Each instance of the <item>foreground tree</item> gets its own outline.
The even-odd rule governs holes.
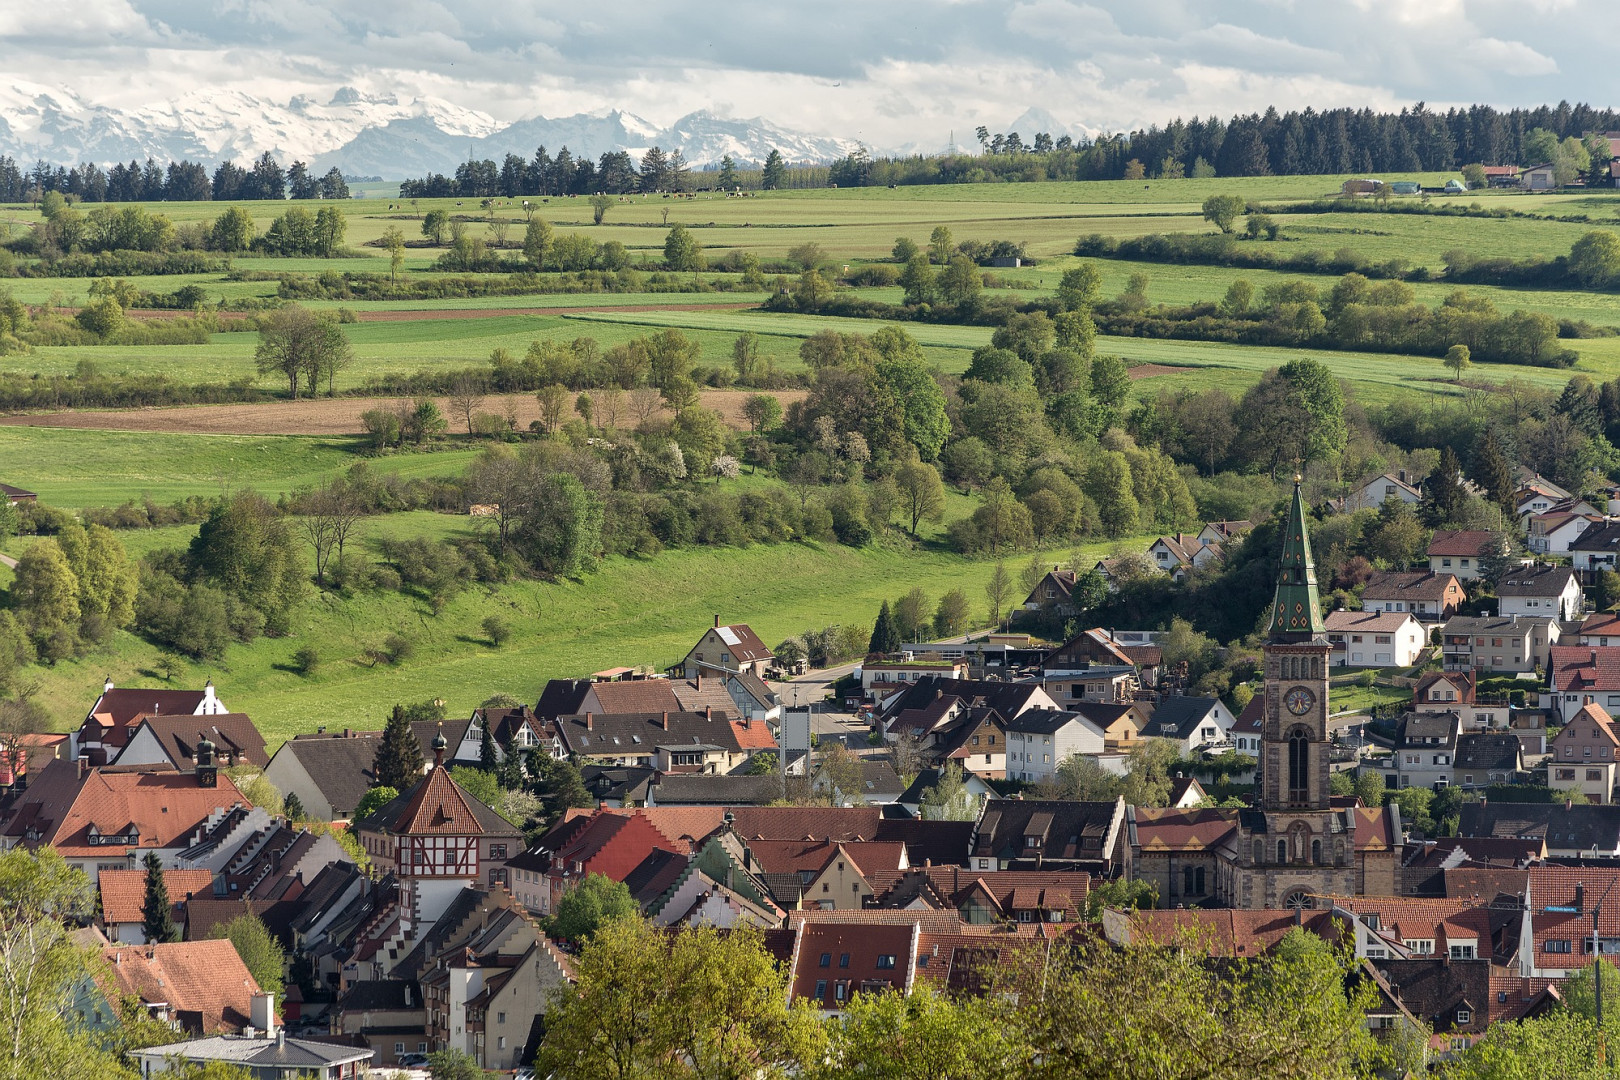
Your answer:
[[[421,778],[424,761],[420,743],[412,730],[409,718],[404,708],[396,703],[391,713],[374,757],[373,772],[377,785],[403,791],[415,785]]]
[[[261,990],[275,995],[277,1000],[281,998],[286,967],[285,951],[260,918],[248,909],[243,914],[215,927],[210,936],[230,940],[244,964],[259,986]]]
[[[144,862],[146,872],[142,930],[147,943],[166,943],[178,941],[180,935],[172,916],[172,902],[168,894],[161,861],[155,852],[147,852]]]

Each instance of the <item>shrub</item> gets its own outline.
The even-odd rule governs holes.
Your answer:
[[[486,636],[494,647],[499,648],[508,640],[511,634],[511,626],[498,616],[492,615],[485,618],[482,622],[482,628]]]
[[[295,671],[299,674],[306,677],[314,674],[319,666],[320,658],[317,650],[310,646],[303,646],[295,651],[292,658],[292,663]]]

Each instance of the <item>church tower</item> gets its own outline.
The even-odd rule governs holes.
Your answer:
[[[1328,669],[1331,649],[1323,623],[1301,489],[1297,479],[1283,534],[1272,618],[1263,652],[1264,710],[1255,809],[1239,813],[1239,846],[1228,902],[1243,908],[1313,907],[1323,895],[1355,895],[1358,891],[1355,843],[1355,811],[1333,809],[1330,796],[1330,742],[1328,728]]]

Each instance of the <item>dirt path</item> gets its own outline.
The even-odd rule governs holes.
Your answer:
[[[0,554],[0,564],[14,570],[17,566],[17,560],[6,555]]]
[[[361,414],[373,408],[394,408],[400,399],[358,397],[248,404],[183,406],[126,410],[68,411],[0,417],[0,425],[175,433],[257,435],[305,435],[338,436],[362,433]],[[516,416],[518,428],[526,431],[530,422],[539,419],[538,403],[532,394],[522,393],[506,395],[491,394],[478,411]],[[736,390],[703,390],[699,400],[703,406],[719,411],[727,424],[738,431],[750,427],[742,415],[743,403],[756,391]],[[445,397],[436,399],[453,433],[466,433],[466,419],[454,413]],[[618,425],[631,428],[636,422],[629,395],[622,396]],[[805,391],[773,391],[784,407],[805,397]]]

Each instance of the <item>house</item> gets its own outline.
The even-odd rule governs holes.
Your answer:
[[[1541,979],[1564,979],[1591,964],[1594,930],[1599,940],[1595,943],[1603,955],[1612,956],[1620,937],[1620,915],[1605,898],[1615,894],[1616,872],[1613,867],[1581,866],[1533,866],[1527,871],[1525,889],[1530,909],[1519,930],[1519,947],[1515,958],[1519,976]],[[1615,807],[1575,807],[1590,814],[1608,815]],[[1592,839],[1600,839],[1608,833],[1606,829]]]
[[[1254,523],[1246,520],[1232,521],[1222,521],[1207,522],[1197,535],[1197,539],[1206,545],[1215,545],[1223,547],[1232,541],[1244,536],[1253,529]]]
[[[252,806],[230,779],[201,764],[195,773],[179,773],[165,766],[93,767],[82,761],[53,760],[8,809],[0,827],[0,848],[53,846],[64,859],[84,871],[94,885],[102,869],[138,869],[147,853],[156,853],[165,866],[176,866],[181,852],[193,846],[237,809],[250,810]]]
[[[265,1031],[276,1021],[270,994],[263,993],[229,939],[212,940],[134,945],[111,945],[100,950],[106,965],[97,979],[102,994],[130,995],[140,1000],[153,1017],[191,1036],[234,1034],[252,1029]]]
[[[1078,712],[1038,709],[1026,711],[1006,723],[1008,778],[1028,783],[1037,783],[1054,779],[1061,762],[1073,754],[1098,755],[1104,753],[1106,736],[1102,729]]]
[[[295,736],[282,744],[265,769],[265,777],[284,795],[296,794],[306,813],[315,820],[347,820],[366,793],[375,783],[374,760],[382,738],[378,732],[357,732],[346,729],[340,733],[322,732]]]
[[[33,503],[37,501],[37,494],[11,485],[0,483],[0,496],[4,496],[10,505],[17,505],[23,503]]]
[[[1177,533],[1169,536],[1161,536],[1148,546],[1146,554],[1151,564],[1179,581],[1194,569],[1202,569],[1215,563],[1223,556],[1219,545],[1207,544],[1194,535]]]
[[[1439,574],[1429,571],[1407,572],[1380,571],[1373,574],[1366,583],[1361,594],[1362,611],[1409,612],[1421,622],[1442,622],[1452,616],[1466,599],[1466,594],[1456,576],[1449,573]]]
[[[209,715],[145,715],[129,727],[126,742],[111,763],[118,765],[167,764],[182,772],[190,772],[196,767],[196,746],[205,738],[214,744],[217,763],[223,768],[245,763],[263,769],[269,764],[263,737],[246,714],[221,713]]]
[[[901,728],[914,732],[923,724],[929,731],[942,726],[964,708],[982,707],[993,709],[1004,721],[1032,708],[1057,708],[1058,704],[1041,685],[1033,683],[1017,683],[988,680],[956,679],[928,675],[914,682],[884,703],[881,722],[892,741]]]
[[[1620,521],[1592,526],[1570,543],[1568,549],[1574,568],[1578,572],[1589,575],[1600,571],[1617,569],[1617,552],[1620,548]]]
[[[548,754],[559,755],[561,749],[554,732],[526,704],[513,707],[481,707],[474,710],[469,723],[469,733],[478,739],[481,752],[483,729],[488,728],[499,759],[504,760],[506,753],[515,751],[521,755],[542,747]]]
[[[1559,510],[1532,515],[1528,520],[1527,548],[1535,555],[1567,555],[1573,542],[1591,527],[1602,524],[1605,520],[1601,515]]]
[[[1453,781],[1466,789],[1519,782],[1524,771],[1524,753],[1519,738],[1511,732],[1467,732],[1458,736],[1452,770]]]
[[[1188,809],[1199,807],[1209,796],[1195,777],[1185,776],[1178,772],[1171,782],[1171,788],[1168,803],[1171,808]]]
[[[1160,700],[1155,707],[1148,724],[1142,731],[1143,737],[1155,737],[1175,740],[1180,750],[1189,753],[1216,746],[1225,747],[1229,742],[1229,733],[1236,720],[1220,698],[1171,696]]]
[[[789,993],[793,1002],[809,1001],[825,1012],[837,1015],[856,993],[894,991],[907,995],[913,989],[919,955],[921,920],[846,923],[818,920],[798,923],[788,967],[790,974]]]
[[[532,1059],[531,1031],[541,1022],[554,989],[574,979],[574,962],[540,933],[532,944],[512,965],[498,968],[484,979],[481,988],[465,1001],[466,1026],[470,1044],[468,1051],[482,1069],[492,1071],[514,1070]]]
[[[1094,668],[1116,668],[1128,666],[1134,669],[1136,683],[1141,686],[1157,685],[1162,665],[1162,654],[1158,646],[1144,634],[1116,632],[1110,629],[1093,628],[1082,631],[1045,655],[1041,662],[1043,682],[1066,676],[1084,675]]]
[[[1469,837],[1506,837],[1545,840],[1548,858],[1620,857],[1620,805],[1572,805],[1568,803],[1511,803],[1493,799],[1461,805],[1459,835]]]
[[[1430,713],[1457,712],[1464,720],[1466,725],[1475,728],[1506,728],[1510,727],[1511,709],[1508,696],[1502,695],[1481,701],[1476,694],[1473,671],[1426,672],[1416,684],[1410,709],[1415,712]]]
[[[829,840],[754,840],[743,841],[754,862],[749,866],[771,890],[776,903],[785,909],[860,910],[874,897],[873,879],[880,874],[891,876],[910,867],[904,843],[892,842],[844,842]]]
[[[1620,763],[1620,737],[1615,733],[1611,715],[1600,705],[1590,703],[1584,705],[1570,717],[1565,727],[1551,741],[1547,763],[1547,786],[1556,790],[1577,791],[1597,804],[1611,804],[1618,775],[1616,770]]]
[[[838,805],[882,805],[896,802],[906,785],[888,761],[863,758],[859,761],[861,773],[856,791],[845,791],[824,767],[817,769],[812,776],[812,789],[830,792]]]
[[[584,816],[564,819],[508,864],[515,878],[513,892],[529,909],[548,916],[562,896],[590,873],[598,873],[617,881],[623,881],[657,850],[685,856],[686,846],[661,834],[644,811],[625,814],[599,809]],[[666,812],[685,808],[665,807]]]
[[[112,763],[127,742],[129,733],[140,719],[148,715],[200,716],[225,714],[229,711],[215,695],[211,680],[200,691],[133,688],[116,688],[110,678],[105,682],[102,694],[92,706],[70,744],[70,757],[87,756],[93,765]]]
[[[922,800],[940,781],[941,769],[920,769],[915,778],[895,802],[914,817],[924,817]],[[975,807],[981,806],[986,799],[997,797],[994,789],[977,774],[963,771],[963,788]]]
[[[1342,504],[1345,511],[1365,509],[1377,509],[1387,500],[1392,498],[1409,506],[1416,506],[1422,502],[1422,493],[1416,482],[1416,477],[1409,477],[1405,469],[1395,473],[1385,472],[1361,481],[1345,496]]]
[[[1555,646],[1552,650],[1541,704],[1555,722],[1562,723],[1573,717],[1587,704],[1596,703],[1611,714],[1620,708],[1620,647]]]
[[[1549,480],[1531,473],[1521,480],[1512,497],[1515,518],[1522,522],[1533,516],[1549,512],[1574,498],[1571,493]]]
[[[735,674],[744,673],[764,678],[775,656],[746,624],[720,625],[719,616],[715,616],[714,626],[706,631],[682,661],[685,678],[692,679],[701,674]]]
[[[860,665],[858,669],[863,695],[868,702],[881,703],[905,685],[930,676],[958,679],[967,678],[969,666],[962,660],[916,658],[890,661],[868,661]]]
[[[1439,790],[1452,782],[1458,739],[1462,731],[1462,718],[1458,713],[1449,711],[1437,713],[1408,712],[1398,721],[1392,760],[1396,770],[1394,777],[1385,777],[1389,786],[1394,788],[1423,787]]]
[[[1535,191],[1553,190],[1560,186],[1556,176],[1556,169],[1553,163],[1544,163],[1522,169],[1519,178],[1519,187],[1524,190]]]
[[[439,738],[433,766],[423,779],[351,827],[379,875],[394,874],[399,880],[414,923],[434,921],[461,888],[480,882],[491,886],[510,882],[506,862],[521,850],[523,832],[455,783],[444,763],[445,739]]]
[[[1081,702],[1092,702],[1116,704],[1129,703],[1136,699],[1141,688],[1138,676],[1138,670],[1133,663],[1114,665],[1097,665],[1071,670],[1046,670],[1040,677],[1040,683],[1054,701],[1063,707],[1070,707]]]
[[[1572,568],[1533,563],[1510,570],[1496,585],[1499,598],[1499,615],[1539,617],[1548,616],[1562,621],[1579,618],[1584,602],[1583,592]]]
[[[1579,630],[1578,643],[1584,646],[1620,646],[1620,614],[1609,612],[1598,612],[1586,616]]]
[[[783,705],[780,695],[762,678],[747,672],[722,677],[724,688],[731,698],[733,705],[732,716],[759,724],[780,725]]]
[[[1427,643],[1427,636],[1423,627],[1411,613],[1403,612],[1336,610],[1328,614],[1324,621],[1328,640],[1332,643],[1331,664],[1337,667],[1409,667],[1417,663]]]
[[[1558,621],[1550,615],[1536,617],[1510,616],[1453,616],[1441,630],[1443,667],[1447,671],[1461,671],[1518,673],[1533,671],[1546,664],[1559,638],[1560,630]]]
[[[779,774],[759,775],[719,775],[707,773],[660,773],[654,770],[646,782],[644,804],[648,806],[715,806],[766,805],[785,798],[783,778]]]
[[[655,766],[663,771],[703,771],[728,774],[750,756],[726,714],[709,711],[697,713],[675,711],[598,715],[590,713],[558,717],[556,727],[566,753],[579,764]],[[738,725],[749,732],[755,726],[748,720]]]
[[[178,1065],[202,1068],[216,1062],[243,1070],[255,1080],[336,1080],[369,1075],[368,1064],[373,1056],[371,1050],[329,1042],[285,1037],[285,1029],[278,1029],[274,1036],[218,1036],[133,1050],[128,1053],[138,1062],[142,1077],[158,1076],[171,1071]]]
[[[425,1033],[427,1018],[419,987],[413,982],[403,979],[357,980],[350,984],[330,1010],[330,1027],[333,1035],[348,1036],[367,1045],[373,1052],[371,1064],[378,1068],[397,1066],[403,1055],[428,1052],[430,1048]]]
[[[1255,694],[1239,714],[1228,734],[1235,752],[1259,759],[1260,746],[1265,709],[1264,695]]]
[[[1493,533],[1481,530],[1442,530],[1435,530],[1427,551],[1430,572],[1454,574],[1461,581],[1479,580],[1481,576],[1480,562],[1501,551],[1500,541]]]
[[[995,710],[987,707],[959,709],[952,721],[934,728],[922,738],[928,757],[942,767],[945,762],[954,761],[970,776],[986,779],[1005,779],[1007,768],[1005,722]]]
[[[969,848],[970,866],[975,872],[1040,869],[1084,871],[1101,878],[1112,878],[1129,871],[1132,858],[1123,797],[1112,802],[1095,802],[1019,799],[987,800],[976,823]]]
[[[147,872],[143,869],[107,869],[100,872],[98,883],[100,898],[99,922],[109,942],[137,945],[147,943],[143,927]],[[184,869],[162,870],[163,881],[173,909],[171,913],[177,927],[185,923],[184,905],[194,896],[211,900],[214,895],[214,874],[208,870]]]
[[[1487,179],[1488,187],[1518,187],[1519,168],[1517,165],[1482,166]]]
[[[1038,612],[1044,609],[1060,616],[1074,616],[1079,610],[1073,598],[1073,591],[1080,575],[1072,570],[1065,570],[1059,565],[1054,565],[1035,586],[1024,600],[1022,607],[1027,612]]]
[[[1135,702],[1129,704],[1084,702],[1069,705],[1069,710],[1084,717],[1103,731],[1105,739],[1105,751],[1110,752],[1128,752],[1136,747],[1144,729],[1148,726],[1150,714],[1145,703]]]

